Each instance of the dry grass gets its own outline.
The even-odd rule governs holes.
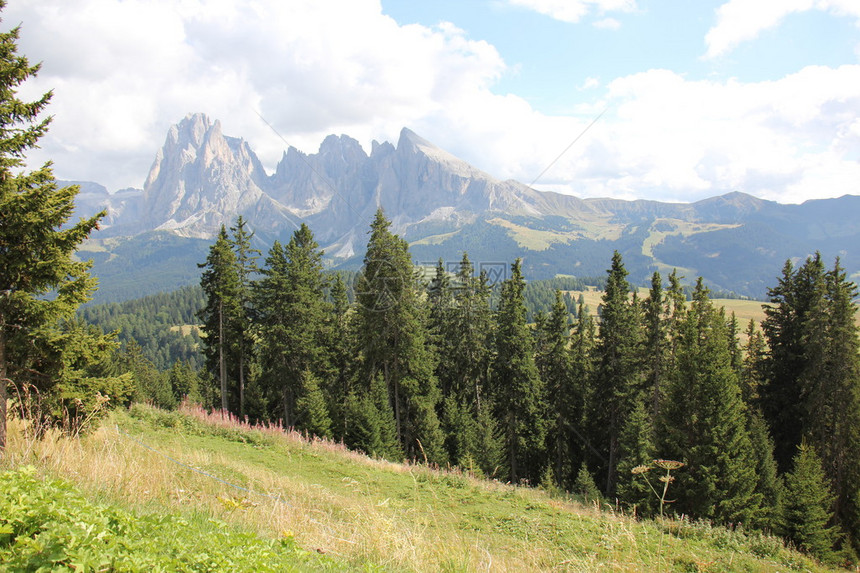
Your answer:
[[[587,571],[606,568],[622,571],[682,570],[732,571],[740,562],[748,571],[772,571],[777,563],[718,548],[706,540],[687,539],[651,522],[638,522],[619,512],[550,497],[540,490],[520,488],[456,473],[371,459],[331,442],[312,440],[274,426],[254,427],[233,418],[194,409],[169,414],[146,408],[152,419],[136,418],[117,411],[96,432],[72,440],[51,429],[42,440],[33,439],[24,421],[10,420],[7,457],[0,466],[35,465],[43,472],[67,478],[90,495],[141,511],[201,512],[270,537],[293,537],[301,547],[327,554],[349,567],[405,571]],[[805,568],[812,563],[797,557]]]

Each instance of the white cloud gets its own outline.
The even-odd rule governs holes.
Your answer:
[[[582,195],[637,196],[670,199],[693,200],[736,189],[783,202],[797,202],[810,198],[857,194],[860,174],[860,130],[857,119],[860,108],[860,66],[845,66],[835,69],[812,66],[777,81],[757,83],[690,81],[668,70],[653,70],[613,80],[608,87],[607,102],[613,110],[584,146],[559,163],[547,177],[551,185],[571,181],[569,188]]]
[[[578,89],[583,90],[587,90],[596,88],[600,86],[600,79],[593,77],[587,77]]]
[[[527,8],[563,22],[576,23],[591,11],[596,11],[600,13],[613,12],[629,12],[636,9],[636,0],[507,0],[512,5]]]
[[[45,65],[38,79],[23,87],[30,97],[54,87],[56,93],[49,111],[56,118],[33,163],[53,159],[58,178],[100,181],[111,189],[141,185],[169,126],[194,110],[221,120],[225,134],[245,137],[271,170],[286,146],[257,115],[258,110],[293,145],[313,153],[326,135],[344,133],[358,139],[368,150],[371,139],[394,141],[403,125],[497,177],[532,182],[607,105],[610,111],[537,182],[536,187],[589,196],[693,200],[734,189],[785,202],[857,192],[860,179],[860,66],[812,67],[773,82],[691,81],[672,71],[652,70],[607,81],[587,78],[576,92],[586,99],[571,116],[549,116],[538,112],[521,96],[492,92],[497,80],[510,71],[493,45],[472,39],[452,24],[401,26],[383,14],[378,0],[342,0],[238,3],[215,0],[20,0],[3,11],[4,22],[23,22],[21,52]],[[587,4],[594,10],[632,3]],[[831,9],[850,10],[831,1]]]
[[[835,15],[860,18],[860,4],[855,0],[730,0],[717,9],[717,22],[707,33],[705,39],[707,50],[705,57],[712,58],[726,54],[740,44],[754,39],[763,31],[778,26],[787,15],[807,11],[814,9],[829,12]]]
[[[62,0],[16,1],[3,12],[4,23],[23,23],[20,48],[32,61],[45,61],[39,77],[27,83],[23,93],[32,96],[54,88],[55,96],[49,111],[56,118],[40,152],[32,154],[33,164],[52,157],[58,177],[97,179],[112,188],[141,184],[168,127],[190,112],[201,111],[222,120],[225,132],[245,137],[271,168],[285,146],[257,116],[257,110],[295,145],[312,153],[327,133],[348,133],[368,144],[372,137],[394,139],[401,127],[447,107],[474,92],[484,92],[507,68],[495,48],[485,42],[472,40],[454,26],[444,23],[433,29],[420,26],[401,26],[383,14],[378,0],[345,0],[239,3],[216,0],[83,0],[72,3]]]

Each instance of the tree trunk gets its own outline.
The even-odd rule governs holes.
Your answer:
[[[244,362],[244,341],[240,340],[239,370],[239,410],[240,418],[244,420],[245,416],[245,399]]]
[[[507,414],[508,421],[509,458],[511,483],[516,484],[518,483],[517,451],[517,438],[515,428],[516,421],[513,414],[509,413]]]
[[[398,442],[403,447],[403,442],[401,434],[401,419],[399,395],[399,385],[398,380],[394,379],[393,384],[394,406],[395,413],[396,433]],[[392,383],[390,380],[389,366],[387,362],[384,365],[384,375],[387,387]]]
[[[7,376],[6,353],[6,343],[5,332],[0,325],[0,457],[5,453],[7,438]],[[1,326],[3,321],[0,321]]]
[[[219,370],[221,393],[222,411],[228,411],[227,381],[226,366],[226,362],[224,354],[224,346],[225,342],[224,337],[224,316],[223,301],[219,301]]]

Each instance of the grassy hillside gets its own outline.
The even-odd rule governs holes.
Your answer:
[[[724,571],[825,570],[773,539],[677,520],[639,522],[614,510],[529,488],[518,488],[461,474],[372,460],[331,443],[310,441],[276,428],[253,428],[197,410],[169,413],[137,405],[129,412],[115,412],[95,433],[79,439],[64,439],[52,432],[39,442],[28,438],[22,421],[11,421],[8,456],[0,462],[0,471],[32,464],[35,470],[0,473],[5,485],[0,496],[0,562],[17,563],[20,570],[31,570],[51,556],[57,557],[53,567],[89,559],[90,570],[108,570],[92,546],[121,556],[112,565],[120,570],[258,570],[473,571],[584,571],[608,568],[626,571]]]

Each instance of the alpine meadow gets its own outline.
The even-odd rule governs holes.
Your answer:
[[[50,162],[32,170],[26,161],[51,127],[50,92],[27,102],[22,86],[42,69],[19,53],[20,26],[0,34],[0,569],[11,571],[585,571],[823,571],[860,568],[860,293],[837,248],[809,251],[799,237],[780,272],[766,277],[753,260],[732,280],[729,251],[742,258],[750,228],[777,242],[761,220],[793,221],[799,211],[773,210],[757,222],[731,222],[728,212],[770,209],[752,196],[731,195],[697,207],[567,199],[511,181],[499,183],[405,130],[398,148],[380,143],[369,157],[343,138],[325,140],[335,154],[307,157],[292,149],[270,177],[244,141],[226,137],[201,114],[171,129],[143,190],[113,194],[97,212],[77,201],[82,186],[57,182]],[[702,276],[685,274],[709,263],[668,264],[708,256],[696,237],[710,233],[733,247]],[[831,247],[857,232],[851,221],[809,232]],[[321,165],[334,157],[355,162],[336,180]],[[94,301],[97,269],[118,295]],[[394,174],[419,173],[410,184],[392,183]],[[450,183],[435,194],[426,181]],[[284,206],[301,195],[303,210]]]

